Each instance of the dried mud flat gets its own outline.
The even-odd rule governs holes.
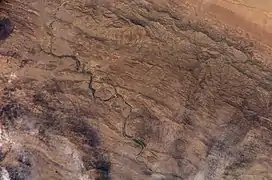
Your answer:
[[[69,1],[41,0],[31,1],[7,0],[1,2],[1,18],[8,17],[15,28],[10,36],[1,40],[0,54],[1,140],[1,179],[22,180],[135,180],[171,180],[178,179],[201,180],[238,179],[249,180],[272,179],[272,76],[269,23],[269,12],[263,10],[266,4],[244,4],[240,1],[198,1],[150,0],[128,1],[101,0]],[[250,20],[255,12],[254,19]]]

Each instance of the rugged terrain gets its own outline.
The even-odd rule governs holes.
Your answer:
[[[0,5],[1,9],[1,18],[9,19],[13,27],[0,24],[0,65],[1,161],[1,175],[3,180],[146,180],[176,180],[180,179],[191,180],[236,180],[272,180],[272,67],[271,52],[272,40],[271,19],[272,3],[268,1],[209,0],[190,0],[186,1],[172,0],[84,0],[61,1],[57,0],[3,0]]]

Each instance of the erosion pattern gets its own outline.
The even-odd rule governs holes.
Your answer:
[[[15,180],[120,180],[160,180],[189,179],[193,180],[244,179],[272,179],[272,132],[272,80],[271,57],[268,36],[253,34],[258,26],[246,26],[246,20],[208,1],[166,1],[160,0],[119,1],[109,0],[74,0],[70,1],[48,0],[29,1],[7,0],[1,2],[1,18],[8,18],[14,27],[11,36],[1,39],[0,57],[1,83],[0,91],[1,99],[1,178]],[[236,21],[245,27],[253,27],[250,34],[230,23]],[[205,8],[210,8],[209,12],[218,13],[218,19],[212,14],[205,13]]]

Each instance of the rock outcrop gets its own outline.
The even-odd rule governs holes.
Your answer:
[[[245,4],[241,1],[203,1],[153,0],[127,1],[100,0],[70,1],[45,0],[29,1],[7,0],[1,2],[1,16],[13,24],[0,26],[9,36],[2,38],[0,50],[1,144],[1,179],[62,180],[148,180],[164,180],[184,179],[195,180],[244,179],[272,179],[272,83],[271,38],[269,12],[272,8],[271,4],[259,2]]]

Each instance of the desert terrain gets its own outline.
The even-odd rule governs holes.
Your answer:
[[[267,0],[109,0],[2,0],[0,4],[1,9],[0,34],[0,179],[5,180],[244,180],[272,180],[272,43],[272,2]]]

